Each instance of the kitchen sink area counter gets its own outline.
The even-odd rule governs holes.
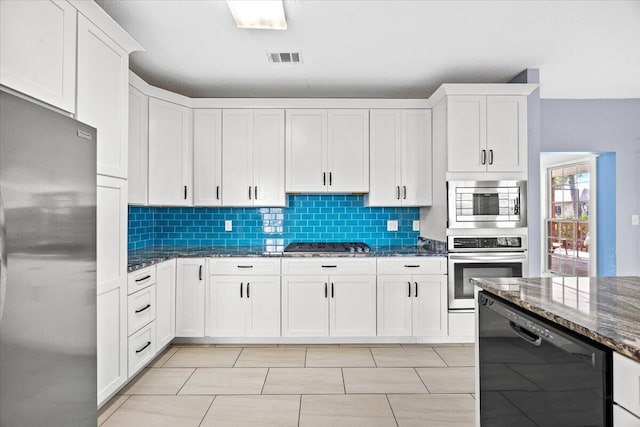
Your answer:
[[[640,276],[628,277],[560,277],[538,278],[492,278],[472,279],[473,283],[487,292],[497,296],[541,317],[599,343],[640,363],[640,297],[637,292],[640,287]]]
[[[362,253],[285,253],[282,246],[209,246],[205,247],[187,246],[154,246],[141,249],[132,250],[128,252],[128,273],[174,258],[204,258],[227,257],[280,257],[284,258],[311,257],[392,257],[408,256],[446,257],[447,253],[443,246],[434,249],[415,245],[399,246],[372,246],[370,252]]]

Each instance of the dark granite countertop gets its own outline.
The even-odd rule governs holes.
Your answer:
[[[473,279],[474,284],[488,292],[498,296],[542,317],[602,344],[613,350],[640,362],[640,277],[578,277]]]
[[[283,253],[283,246],[239,246],[231,247],[219,246],[197,247],[163,247],[156,246],[128,251],[128,271],[130,272],[174,258],[197,257],[322,257],[381,257],[404,256],[447,256],[447,251],[431,250],[416,246],[373,246],[370,253],[348,253],[344,254],[310,253]]]

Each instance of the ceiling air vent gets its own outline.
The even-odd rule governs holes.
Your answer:
[[[267,54],[270,63],[274,63],[293,64],[302,63],[302,57],[301,52],[273,52]]]

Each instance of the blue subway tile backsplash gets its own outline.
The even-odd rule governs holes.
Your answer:
[[[419,209],[408,207],[369,208],[364,206],[364,195],[288,195],[288,208],[161,208],[129,206],[129,249],[137,249],[155,245],[164,246],[213,246],[243,246],[264,245],[282,247],[293,241],[362,241],[370,245],[415,245],[419,233],[412,231],[413,220],[419,220]],[[387,232],[387,220],[398,220],[398,232]],[[233,221],[233,230],[226,232],[224,228],[226,219]]]

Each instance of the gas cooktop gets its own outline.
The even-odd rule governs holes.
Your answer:
[[[290,243],[284,250],[284,252],[295,253],[369,253],[371,250],[367,244],[359,242],[333,242],[329,243],[317,242],[298,242],[294,243]]]

